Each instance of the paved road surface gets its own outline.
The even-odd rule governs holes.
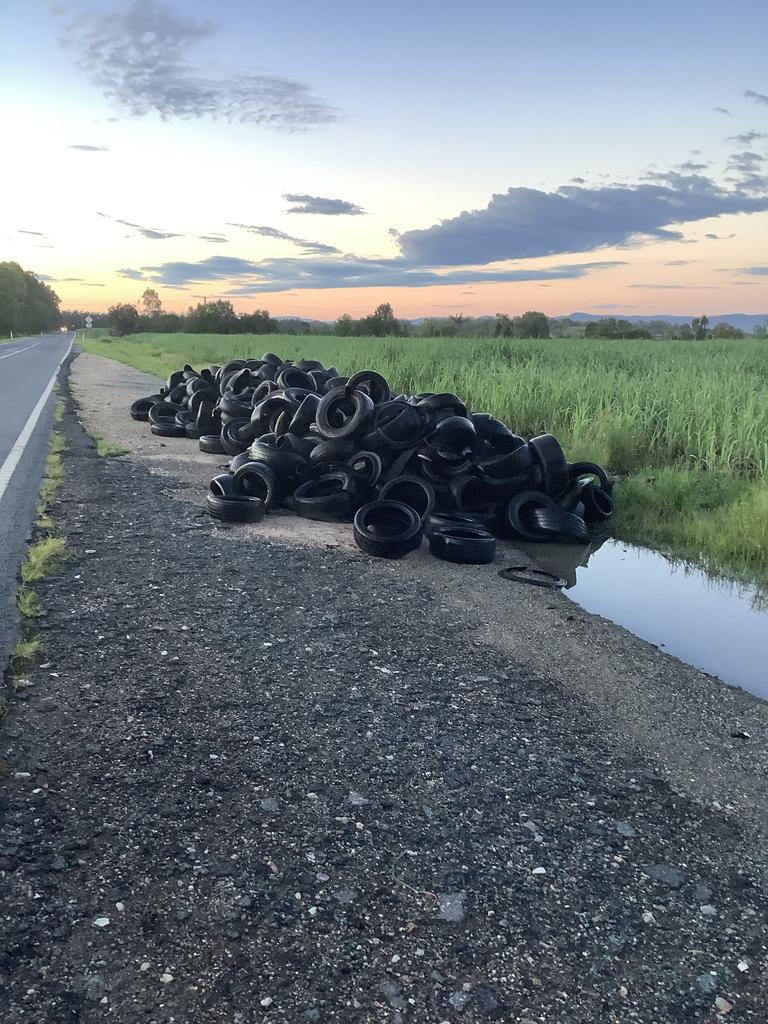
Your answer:
[[[58,334],[21,339],[0,346],[0,658],[4,667],[14,641],[17,621],[15,602],[18,570],[29,534],[48,447],[55,397],[51,395],[51,386],[59,366],[72,344],[73,334]]]

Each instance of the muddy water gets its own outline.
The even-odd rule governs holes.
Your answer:
[[[655,551],[609,540],[596,549],[561,545],[531,545],[525,550],[539,565],[566,578],[566,595],[588,611],[604,616],[694,666],[768,699],[768,595],[752,587],[713,578],[701,571],[669,560]]]

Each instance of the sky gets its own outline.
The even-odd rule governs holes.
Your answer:
[[[768,6],[764,0],[648,0],[642,5],[613,0],[522,2],[518,0],[391,0],[387,3],[236,0],[112,0],[3,0],[0,36],[5,41],[0,96],[5,115],[0,260],[15,260],[52,285],[65,307],[100,311],[117,302],[136,302],[146,287],[156,288],[166,309],[181,311],[205,299],[228,298],[240,312],[266,307],[273,314],[333,319],[342,313],[360,315],[389,300],[400,317],[520,313],[533,308],[554,316],[580,311],[609,315],[768,313]]]

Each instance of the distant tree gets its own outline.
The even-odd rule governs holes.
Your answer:
[[[752,336],[760,340],[765,340],[768,336],[768,320],[762,324],[754,324],[752,331]]]
[[[229,300],[215,300],[210,302],[198,304],[195,308],[190,307],[186,319],[186,329],[192,333],[216,333],[223,334],[238,333],[238,319],[233,306]]]
[[[60,323],[59,298],[53,290],[33,273],[25,270],[16,262],[0,262],[0,335],[27,333],[36,333],[53,329]]]
[[[514,334],[514,323],[512,319],[508,314],[502,313],[497,313],[495,321],[494,332],[494,337],[512,337]]]
[[[271,318],[268,310],[261,310],[257,309],[251,313],[241,314],[239,318],[238,332],[258,334],[275,334],[279,332],[279,327],[278,322]]]
[[[707,337],[709,325],[709,318],[704,314],[702,317],[692,319],[691,328],[693,336],[696,341],[702,340]]]
[[[357,321],[356,330],[359,335],[380,337],[395,336],[403,336],[403,324],[395,317],[392,307],[389,303],[382,303],[375,309],[374,313]]]
[[[516,337],[525,338],[550,338],[549,322],[548,319],[544,313],[535,311],[528,311],[515,321],[514,333]]]
[[[160,314],[162,310],[162,303],[156,290],[152,288],[147,287],[141,297],[141,306],[142,314],[146,316],[156,316]]]
[[[715,326],[711,333],[712,339],[744,339],[746,335],[744,331],[726,322],[721,322]]]
[[[334,334],[341,337],[347,337],[354,336],[355,332],[355,322],[349,314],[345,313],[339,316],[334,326]]]
[[[140,329],[140,315],[135,305],[120,303],[109,308],[106,319],[107,325],[116,336],[123,336],[135,333]]]

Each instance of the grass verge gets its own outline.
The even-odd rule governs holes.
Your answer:
[[[110,443],[99,437],[94,437],[96,445],[96,450],[99,457],[104,458],[118,457],[127,454],[128,450],[119,446]]]

